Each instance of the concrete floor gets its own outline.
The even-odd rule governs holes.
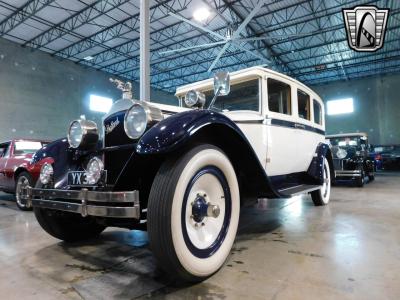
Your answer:
[[[223,269],[211,278],[200,284],[177,288],[169,285],[168,278],[158,270],[147,244],[147,236],[144,232],[109,229],[101,235],[101,239],[73,245],[67,245],[47,235],[38,225],[32,213],[19,211],[9,195],[0,194],[0,290],[2,299],[107,299],[114,298],[121,299],[146,298],[150,297],[173,299],[390,299],[400,299],[400,173],[378,175],[376,180],[362,188],[343,186],[333,188],[330,205],[326,207],[314,207],[309,197],[296,197],[286,201],[278,200],[260,201],[256,207],[245,208],[241,213],[240,229],[232,253]]]

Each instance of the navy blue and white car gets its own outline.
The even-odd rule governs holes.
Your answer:
[[[99,143],[99,130],[94,122],[83,120],[74,120],[68,130],[68,138],[54,142],[36,154],[33,160],[52,159],[53,163],[44,164],[39,182],[36,186],[27,188],[24,197],[30,203],[41,226],[51,235],[64,241],[73,241],[91,238],[100,234],[106,227],[143,228],[148,231],[150,246],[161,267],[179,280],[200,281],[210,276],[220,269],[230,252],[236,236],[241,205],[247,200],[257,197],[276,198],[288,198],[298,194],[310,194],[315,205],[325,205],[329,203],[333,172],[332,157],[329,146],[325,142],[324,106],[319,96],[308,87],[289,77],[261,67],[255,67],[232,73],[217,73],[214,78],[178,88],[177,95],[182,107],[132,100],[129,86],[121,83],[120,87],[124,90],[124,98],[114,104],[110,112],[105,116],[101,130],[104,136]]]

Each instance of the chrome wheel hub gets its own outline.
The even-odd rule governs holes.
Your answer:
[[[204,221],[206,217],[210,217],[217,218],[220,214],[220,208],[218,205],[214,205],[209,202],[207,202],[207,195],[205,194],[201,195],[198,193],[196,198],[195,201],[191,203],[192,207],[192,215],[189,217],[192,219],[196,222],[195,225],[196,227],[200,222],[203,227],[206,224],[202,221]]]
[[[30,207],[30,206],[26,201],[26,199],[22,193],[22,189],[27,188],[29,185],[29,180],[24,176],[22,176],[18,178],[18,179],[16,187],[16,200],[19,206],[24,207]]]

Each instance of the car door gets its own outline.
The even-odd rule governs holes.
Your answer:
[[[304,172],[308,170],[319,143],[324,142],[323,121],[322,106],[320,102],[314,99],[310,92],[297,87],[297,107],[296,125],[298,132],[298,137],[301,141],[297,147],[298,153],[297,168],[298,172]],[[319,108],[319,112],[313,112]]]
[[[7,180],[6,179],[6,175],[5,171],[9,155],[10,149],[10,143],[2,143],[4,144],[0,144],[0,188],[4,188],[6,185]]]
[[[298,148],[301,141],[294,119],[296,113],[295,106],[297,102],[295,93],[292,85],[290,81],[275,77],[269,76],[265,81],[267,93],[264,97],[264,102],[266,102],[266,112],[265,122],[267,126],[268,141],[267,146],[266,171],[269,176],[275,176],[301,172],[298,163],[298,157],[299,153]]]

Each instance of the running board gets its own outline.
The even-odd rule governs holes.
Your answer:
[[[304,185],[300,185],[292,187],[279,190],[277,191],[281,194],[285,196],[294,196],[299,194],[308,193],[317,190],[321,188],[321,185],[308,185],[302,184]]]

